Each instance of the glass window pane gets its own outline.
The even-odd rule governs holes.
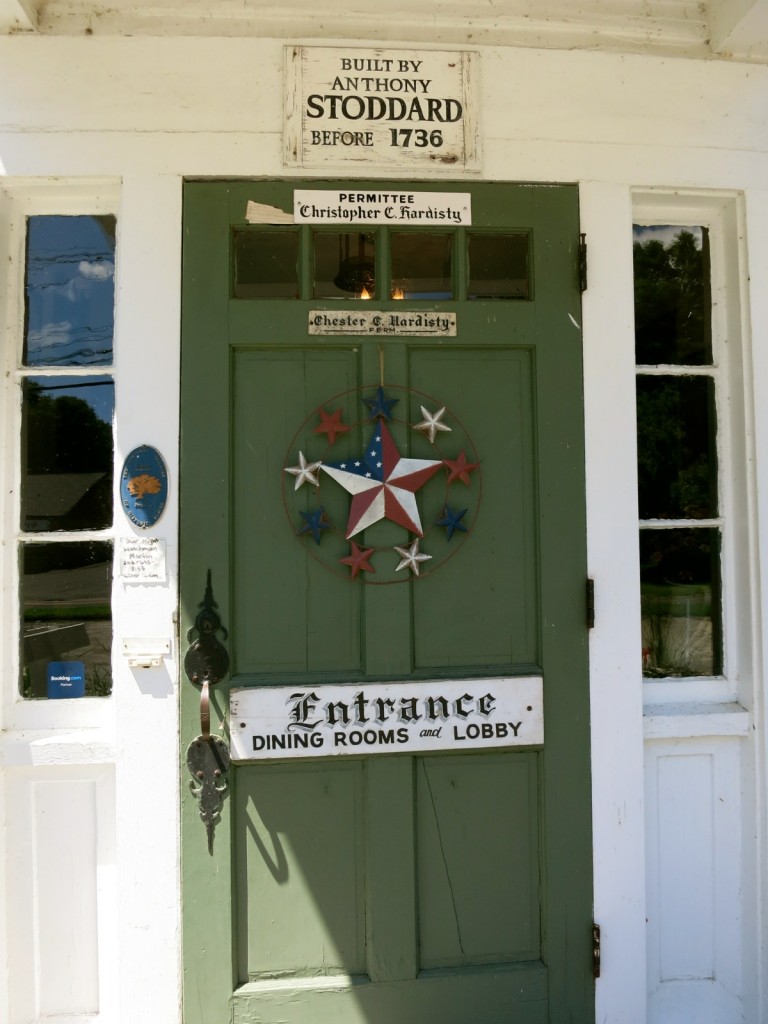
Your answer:
[[[234,236],[235,266],[235,278],[234,295],[238,298],[298,298],[299,292],[298,266],[299,258],[299,233],[293,230],[273,231],[236,230]]]
[[[528,235],[524,234],[510,234],[470,232],[468,240],[469,278],[468,298],[473,299],[528,299],[530,295],[529,278]]]
[[[716,422],[715,415],[714,382],[710,377],[640,376],[637,380],[638,472],[640,518],[645,519],[676,518],[696,519],[712,517],[718,515],[717,494],[717,468],[715,444]]]
[[[108,528],[112,522],[113,438],[114,384],[111,378],[91,376],[87,377],[29,377],[22,382],[22,487],[21,492],[22,528],[28,532]]]
[[[23,363],[28,366],[74,366],[111,364],[113,351],[115,247],[116,220],[114,216],[46,216],[29,216],[27,224],[26,285],[26,322],[24,336]]]
[[[391,299],[403,299],[448,300],[454,297],[452,274],[453,234],[424,234],[417,232],[403,233],[393,233],[390,238],[391,254]]]
[[[641,365],[673,364],[690,365],[708,365],[712,363],[710,271],[709,264],[709,242],[707,229],[700,227],[658,226],[646,227],[635,225],[633,234],[635,309],[636,362]]]
[[[692,528],[663,530],[647,529],[640,532],[642,642],[643,646],[643,674],[648,677],[712,676],[722,672],[720,560],[720,535],[717,529]]]
[[[112,688],[111,667],[112,626],[110,605],[112,566],[112,542],[79,542],[73,543],[21,544],[21,693],[28,698],[102,696],[109,694]]]
[[[369,233],[347,232],[315,232],[313,236],[314,250],[314,285],[313,294],[315,298],[359,298],[366,299],[375,297],[375,236]]]

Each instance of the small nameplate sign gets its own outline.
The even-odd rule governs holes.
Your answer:
[[[308,313],[308,334],[326,336],[351,335],[378,336],[457,337],[457,322],[455,313],[404,310],[390,311],[357,309],[353,311],[313,310]]]
[[[367,685],[357,684],[280,687],[254,687],[233,689],[230,696],[232,760],[243,761],[351,755],[487,749],[537,745],[544,743],[542,677],[477,679]]]
[[[394,189],[387,191],[353,188],[345,190],[294,190],[294,222],[317,224],[394,224],[398,226],[471,226],[471,193],[414,191]]]

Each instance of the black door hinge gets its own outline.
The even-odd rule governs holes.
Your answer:
[[[600,978],[601,962],[601,939],[600,926],[593,922],[592,929],[592,970],[594,979]]]
[[[585,233],[580,233],[579,250],[579,274],[580,290],[582,293],[586,291],[588,286],[587,275],[587,245]]]
[[[586,581],[586,621],[588,630],[594,628],[595,624],[595,593],[594,580],[589,577]]]

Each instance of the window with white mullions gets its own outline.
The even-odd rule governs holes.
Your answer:
[[[20,359],[15,372],[21,407],[19,464],[21,480],[18,529],[18,555],[20,624],[19,687],[23,698],[68,698],[108,695],[111,691],[111,604],[114,436],[114,382],[112,374],[114,319],[115,217],[109,214],[33,215],[26,218],[24,258],[24,320]]]
[[[643,673],[648,678],[711,677],[723,674],[723,601],[721,558],[724,523],[718,459],[718,414],[721,371],[716,357],[717,339],[713,341],[709,230],[699,225],[658,224],[634,227],[634,263],[638,465]]]

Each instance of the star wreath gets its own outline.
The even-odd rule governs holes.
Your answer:
[[[329,400],[309,415],[293,439],[283,467],[283,500],[294,534],[307,544],[311,554],[333,571],[369,583],[390,583],[427,575],[455,553],[469,534],[478,512],[481,494],[481,465],[468,434],[446,405],[411,389],[381,386],[346,392]],[[366,414],[354,420],[362,405]]]

